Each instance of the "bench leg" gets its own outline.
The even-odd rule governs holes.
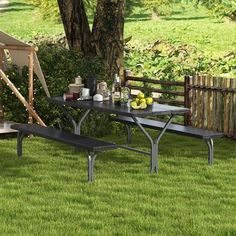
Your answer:
[[[88,152],[88,182],[93,182],[94,177],[93,172],[93,168],[95,159],[97,155],[96,154],[92,152]]]
[[[206,140],[206,141],[208,148],[208,165],[212,165],[214,160],[214,144],[212,139],[208,139],[210,140]]]
[[[128,124],[126,124],[125,127],[126,127],[127,135],[127,144],[131,144],[132,138],[132,130],[130,125]]]
[[[21,157],[22,155],[22,142],[25,135],[23,132],[19,131],[17,135],[17,153],[18,157]]]
[[[151,175],[154,172],[158,172],[158,143],[156,143],[154,142],[151,146],[151,158],[150,163],[151,161],[150,170]]]

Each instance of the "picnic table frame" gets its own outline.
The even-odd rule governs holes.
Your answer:
[[[142,153],[150,156],[150,173],[158,172],[158,161],[159,143],[166,130],[171,123],[175,115],[186,114],[189,110],[188,108],[165,105],[155,103],[151,106],[146,109],[142,110],[134,110],[129,107],[125,105],[116,105],[109,101],[104,102],[82,101],[67,101],[60,97],[51,97],[47,99],[51,103],[61,108],[63,112],[74,126],[74,133],[80,135],[81,133],[81,127],[84,121],[88,115],[93,109],[100,112],[104,112],[112,114],[128,116],[132,118],[141,131],[142,131],[149,141],[151,145],[151,151],[147,152],[133,148],[132,148],[127,145],[119,145],[120,148],[128,149],[128,150]],[[154,116],[159,116],[161,115],[165,115],[169,116],[169,118],[160,132],[154,139],[148,132],[139,121],[139,117]],[[71,107],[77,109],[84,109],[85,111],[78,122],[68,113],[65,107]]]

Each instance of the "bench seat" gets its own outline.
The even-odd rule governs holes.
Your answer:
[[[224,136],[224,134],[218,132],[205,130],[205,129],[196,128],[191,126],[186,126],[175,124],[170,124],[167,129],[168,132],[179,134],[192,137],[203,139],[208,139],[220,137]],[[163,128],[165,124],[165,122],[154,120],[143,118],[139,118],[140,123],[146,128],[155,129],[159,130]],[[135,124],[134,120],[130,117],[122,116],[119,116],[112,118],[115,121],[121,122],[126,124],[135,125]]]
[[[213,139],[215,138],[219,138],[224,136],[224,134],[219,132],[211,131],[199,128],[196,128],[191,126],[187,126],[175,124],[170,124],[167,128],[167,132],[178,134],[195,138],[197,138],[205,140],[208,146],[208,164],[213,164],[214,148],[213,143]],[[153,120],[145,118],[138,118],[141,125],[144,127],[156,130],[160,130],[164,127],[166,123],[161,121]],[[127,142],[130,143],[131,141],[131,131],[130,126],[137,125],[131,117],[123,116],[115,116],[117,117],[112,117],[112,120],[118,122],[124,123],[126,126],[128,131],[128,135]]]
[[[11,129],[18,130],[17,143],[17,152],[18,156],[22,156],[22,141],[25,136],[31,134],[44,138],[52,140],[57,141],[73,146],[77,148],[83,149],[88,151],[88,180],[89,182],[93,181],[93,164],[96,157],[97,152],[114,149],[118,147],[116,144],[111,143],[83,136],[60,130],[50,127],[45,127],[35,124],[15,124],[11,126]]]

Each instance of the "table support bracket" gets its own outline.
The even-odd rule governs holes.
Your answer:
[[[61,105],[63,106],[59,106],[64,114],[69,120],[72,124],[74,128],[74,133],[78,135],[82,134],[81,133],[81,127],[83,122],[88,115],[90,113],[91,109],[85,110],[87,111],[83,114],[78,123],[75,120],[68,112],[65,108],[65,105]]]
[[[58,105],[58,106],[62,111],[64,114],[69,120],[72,124],[74,128],[74,132],[76,132],[77,126],[77,124],[73,117],[71,116],[65,108],[65,105]]]
[[[78,123],[76,127],[75,134],[76,134],[80,135],[81,133],[81,127],[83,122],[90,112],[92,110],[88,109],[82,116]]]
[[[158,138],[153,139],[150,135],[142,125],[137,117],[133,116],[132,117],[134,121],[140,129],[148,139],[151,145],[151,150],[150,167],[150,172],[151,174],[155,172],[157,173],[158,171],[158,159],[159,143],[166,130],[171,122],[172,122],[174,115],[171,115],[170,117],[161,131],[157,137]]]

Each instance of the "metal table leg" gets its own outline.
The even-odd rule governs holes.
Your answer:
[[[74,133],[80,135],[81,133],[81,127],[83,122],[90,112],[91,111],[90,109],[85,112],[82,116],[78,123],[75,120],[67,111],[65,108],[65,105],[61,105],[63,106],[58,106],[60,107],[62,111],[65,115],[70,121],[72,124],[74,128]]]
[[[171,115],[170,117],[161,131],[157,137],[158,138],[153,139],[145,129],[139,121],[139,120],[137,117],[133,116],[132,117],[134,121],[145,135],[148,139],[150,142],[151,146],[151,150],[150,167],[150,171],[151,175],[154,171],[158,172],[158,157],[159,143],[166,130],[167,129],[169,124],[171,123],[174,116],[175,115]]]
[[[65,105],[60,106],[59,104],[58,106],[62,111],[67,118],[69,119],[72,124],[74,128],[74,133],[76,133],[77,128],[77,124],[73,117],[69,114],[65,108]]]
[[[78,123],[76,128],[75,133],[76,134],[80,135],[81,133],[81,126],[83,122],[90,112],[91,110],[90,109],[86,111],[81,118]]]
[[[130,125],[129,124],[125,124],[126,129],[127,133],[127,143],[126,141],[127,145],[130,144],[131,144],[132,134],[132,130]]]

